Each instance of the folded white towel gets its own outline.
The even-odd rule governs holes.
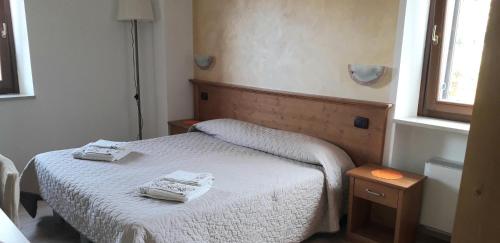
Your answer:
[[[72,154],[74,158],[78,159],[100,161],[106,161],[110,162],[119,160],[128,155],[130,151],[119,147],[124,143],[104,140],[99,140],[99,141],[88,144],[82,147],[75,150]]]
[[[159,179],[190,185],[195,186],[203,186],[207,184],[211,184],[213,182],[214,178],[212,174],[210,173],[196,173],[179,170],[164,176]]]
[[[212,182],[208,183],[203,186],[194,186],[161,179],[163,178],[158,178],[139,187],[139,193],[140,195],[152,198],[171,201],[186,202],[192,200],[201,196],[211,189]]]
[[[96,147],[114,149],[120,149],[123,144],[125,144],[125,142],[119,142],[107,140],[99,139],[101,140],[95,141],[97,142],[93,142],[89,144],[88,145],[88,146],[92,146]]]

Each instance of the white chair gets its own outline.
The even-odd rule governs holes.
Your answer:
[[[0,154],[0,207],[11,220],[16,224],[18,223],[18,219],[19,199],[20,195],[19,182],[19,173],[12,161],[5,157]]]

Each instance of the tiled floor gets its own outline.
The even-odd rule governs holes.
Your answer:
[[[70,226],[52,215],[52,210],[43,202],[39,202],[38,216],[33,220],[21,206],[20,215],[20,226],[21,230],[30,241],[34,243],[73,243],[71,242],[80,243],[79,233]],[[307,243],[350,243],[345,238],[344,232],[343,231],[336,234],[318,234],[305,241]],[[416,243],[444,243],[446,242],[425,236],[420,236]]]

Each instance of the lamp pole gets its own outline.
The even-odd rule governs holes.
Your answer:
[[[136,20],[132,20],[133,30],[134,34],[133,39],[134,37],[134,55],[135,75],[135,79],[136,93],[134,96],[135,99],[137,104],[138,114],[138,137],[141,141],[143,138],[143,132],[142,134],[143,126],[142,112],[141,103],[141,97],[140,80],[139,59],[139,55],[138,28],[138,21]]]
[[[133,42],[132,46],[133,50],[133,60],[134,78],[136,91],[134,97],[136,101],[138,113],[138,139],[141,140],[143,139],[143,122],[141,102],[140,72],[139,57],[138,23],[138,21],[146,21],[150,22],[154,21],[154,14],[152,0],[118,0],[118,10],[117,19],[120,21],[131,21],[131,33]]]

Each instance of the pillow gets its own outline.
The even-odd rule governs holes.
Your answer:
[[[319,154],[330,154],[330,156],[342,157],[342,160],[348,161],[352,164],[350,157],[339,147],[317,138],[298,133],[291,132],[269,128],[246,122],[232,119],[217,119],[198,123],[194,125],[194,130],[205,133],[227,142],[261,151],[282,157],[313,164],[322,165],[321,160],[322,156]]]

